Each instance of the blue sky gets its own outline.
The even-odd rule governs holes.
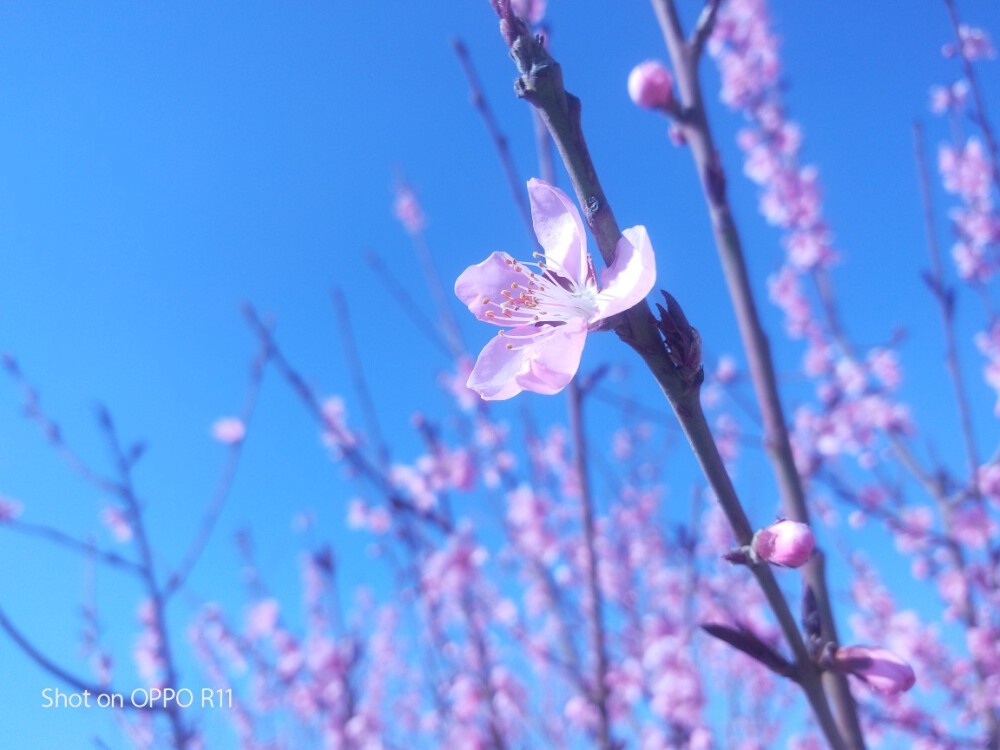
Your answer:
[[[464,38],[526,180],[534,162],[529,111],[512,93],[513,72],[486,1],[426,3],[388,0],[375,11],[369,3],[5,3],[0,9],[0,347],[14,354],[80,452],[97,463],[105,460],[93,416],[96,402],[108,404],[126,435],[151,445],[138,476],[166,556],[181,549],[213,487],[224,453],[207,435],[213,418],[238,410],[254,343],[238,311],[244,300],[273,315],[286,352],[324,393],[351,393],[328,291],[336,284],[345,291],[380,418],[404,458],[416,449],[408,427],[412,411],[441,409],[435,373],[447,364],[362,260],[365,249],[374,250],[399,278],[415,285],[420,273],[407,238],[391,216],[392,180],[401,170],[417,188],[429,219],[427,238],[446,281],[493,250],[527,248],[529,243],[449,43],[453,36]],[[932,144],[945,135],[927,112],[928,86],[953,81],[959,71],[938,53],[951,31],[939,2],[805,3],[777,0],[771,4],[781,38],[790,112],[805,129],[804,158],[821,169],[827,214],[845,261],[836,274],[849,326],[863,344],[885,341],[899,325],[909,334],[901,352],[911,377],[903,394],[935,436],[954,429],[949,413],[938,413],[945,384],[937,316],[918,274],[927,264],[909,125],[915,116],[926,120]],[[621,225],[646,224],[658,253],[660,281],[679,298],[712,353],[739,351],[690,158],[665,139],[665,122],[630,105],[624,81],[635,62],[666,55],[648,4],[549,1],[552,41],[569,89],[581,97],[592,156]],[[346,558],[363,560],[363,546],[341,534],[342,503],[352,492],[316,446],[315,426],[273,376],[266,384],[258,425],[219,534],[191,584],[206,599],[238,579],[229,537],[237,527],[286,528],[296,509],[317,508],[321,533],[335,538]],[[72,477],[19,414],[19,393],[4,381],[0,385],[0,493],[23,500],[30,518],[97,535],[100,495]],[[41,554],[41,546],[0,532],[0,603],[54,655],[73,662],[82,567],[73,556]],[[1,740],[36,747],[73,742],[88,718],[36,710],[38,690],[51,684],[6,639],[0,639]],[[758,292],[781,256],[776,234],[757,216],[752,185],[741,179],[733,137],[739,121],[710,98],[713,117]],[[261,552],[275,568],[275,589],[296,596],[294,556],[301,541],[290,532],[270,537]],[[974,377],[980,439],[989,446],[998,441],[989,392]],[[988,0],[961,3],[965,19],[1000,34],[1000,10]],[[799,350],[782,343],[775,311],[763,306],[783,373],[796,369]],[[587,347],[585,369],[609,357],[636,365],[612,340]],[[490,333],[462,316],[467,346],[475,352]],[[117,611],[110,639],[130,640],[132,622]],[[983,68],[985,90],[1000,104],[996,64]],[[636,397],[656,402],[650,381],[631,379]],[[544,419],[563,407],[528,397]],[[707,65],[707,91],[715,90],[716,76]],[[978,370],[967,336],[964,357]],[[127,584],[102,584],[129,596]]]

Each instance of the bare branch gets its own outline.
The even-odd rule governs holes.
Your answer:
[[[168,579],[164,589],[164,597],[169,598],[181,588],[200,558],[211,537],[219,517],[229,497],[246,439],[240,439],[229,446],[228,453],[214,494],[206,510],[200,526],[180,564]],[[244,426],[248,428],[254,413],[268,357],[266,346],[262,345],[261,350],[252,362],[249,381],[239,418]]]
[[[389,463],[389,452],[381,431],[373,399],[364,374],[353,331],[348,307],[342,291],[339,287],[335,287],[331,293],[337,324],[341,334],[342,345],[356,393],[360,401],[365,414],[368,430],[372,437],[379,462],[386,469]]]
[[[516,206],[533,242],[538,246],[532,227],[530,210],[525,197],[524,184],[518,174],[511,155],[506,135],[502,132],[483,91],[467,49],[461,39],[455,38],[452,44],[470,87],[472,102],[486,126],[499,158]]]
[[[122,693],[106,685],[100,685],[89,682],[70,673],[44,654],[10,621],[4,610],[0,607],[0,627],[34,663],[46,672],[60,680],[79,692],[89,691],[94,696],[107,693]],[[128,700],[123,707],[144,711],[163,711],[162,707],[152,704],[145,707],[135,706]]]
[[[42,525],[19,520],[15,520],[3,525],[8,529],[30,536],[42,538],[76,552],[91,556],[109,565],[126,571],[132,574],[140,574],[142,570],[139,564],[122,556],[115,552],[98,548],[93,542],[81,540],[71,536],[57,529]]]
[[[707,0],[705,5],[697,21],[689,43],[692,59],[697,62],[702,54],[706,43],[712,32],[722,0]]]

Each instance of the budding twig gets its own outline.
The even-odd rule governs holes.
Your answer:
[[[768,340],[760,319],[749,278],[740,237],[726,195],[725,177],[706,113],[698,72],[698,57],[685,39],[673,0],[651,0],[676,74],[684,119],[679,123],[699,173],[713,229],[715,241],[747,358],[748,366],[763,419],[765,441],[782,500],[785,515],[795,521],[808,524],[809,517],[800,476],[795,465]],[[836,747],[864,748],[864,741],[853,698],[845,678],[837,674],[822,677],[825,687],[817,686],[818,694],[811,694],[809,686],[802,683],[816,711],[828,710],[825,692],[829,692],[837,711],[837,726],[830,727],[819,717],[828,741]],[[827,584],[822,575],[821,555],[804,567],[803,574],[816,595],[825,638],[836,643],[837,635]]]
[[[568,172],[586,221],[607,265],[613,264],[616,245],[621,233],[601,186],[587,148],[580,120],[580,101],[565,90],[559,65],[510,10],[509,2],[494,0],[493,4],[501,21],[501,31],[520,74],[515,85],[516,92],[536,108],[549,130]],[[674,410],[694,452],[740,543],[749,545],[753,531],[735,491],[701,408],[698,381],[691,382],[682,377],[669,356],[647,303],[643,301],[620,316],[615,332],[643,358]],[[794,654],[802,683],[825,734],[835,749],[845,748],[823,691],[818,670],[811,660],[788,604],[768,566],[758,566],[753,571]]]

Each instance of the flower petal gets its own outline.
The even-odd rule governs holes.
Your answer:
[[[468,267],[457,279],[455,285],[455,292],[458,297],[480,321],[502,325],[511,326],[526,321],[517,319],[525,316],[506,317],[501,314],[499,304],[503,302],[501,291],[511,289],[512,284],[524,280],[524,276],[514,271],[512,265],[507,262],[511,257],[501,252],[493,252],[487,259],[476,265]],[[494,316],[487,316],[486,312],[493,312]]]
[[[655,256],[646,230],[643,225],[625,229],[615,248],[615,258],[611,266],[603,270],[601,276],[601,289],[596,298],[596,313],[589,322],[593,323],[629,309],[646,297],[654,285],[656,278]]]
[[[587,334],[586,322],[581,318],[576,318],[564,325],[554,328],[551,334],[536,344],[536,350],[529,360],[529,368],[527,372],[517,377],[517,382],[523,389],[542,394],[549,395],[559,392],[572,380],[578,369]]]
[[[510,398],[523,390],[546,394],[556,393],[568,384],[578,367],[586,337],[586,324],[581,318],[564,325],[520,326],[494,338],[483,348],[466,385],[487,400],[500,400]]]
[[[588,271],[585,228],[574,202],[558,188],[542,180],[533,178],[527,182],[534,230],[538,241],[544,250],[547,263],[551,269],[576,281],[581,285],[585,284]]]

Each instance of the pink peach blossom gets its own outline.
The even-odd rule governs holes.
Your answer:
[[[642,225],[626,229],[617,244],[614,263],[602,272],[600,285],[586,247],[585,229],[577,209],[565,192],[541,180],[533,179],[527,182],[535,233],[546,254],[536,262],[521,262],[504,253],[496,252],[480,264],[467,268],[455,283],[456,296],[483,322],[507,327],[484,347],[468,380],[468,386],[487,400],[507,399],[524,390],[550,395],[562,390],[576,373],[588,331],[607,319],[634,306],[646,296],[655,282],[655,261],[648,235]]]

